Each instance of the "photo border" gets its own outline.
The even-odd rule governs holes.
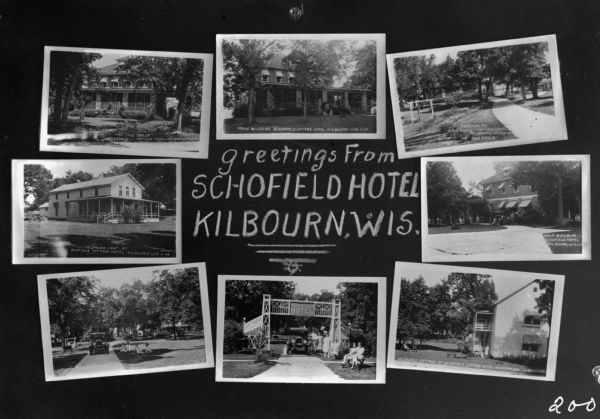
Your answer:
[[[45,381],[60,381],[119,376],[201,369],[214,367],[213,347],[207,283],[206,266],[205,262],[165,265],[103,270],[61,273],[37,275],[37,281],[41,328],[41,334],[44,363]],[[55,376],[53,367],[50,322],[46,281],[52,278],[66,278],[76,276],[97,274],[98,272],[129,271],[133,275],[137,272],[166,270],[198,267],[201,303],[205,348],[205,362],[178,366],[150,368],[145,369],[102,372],[85,376]]]
[[[556,39],[556,35],[546,35],[465,45],[451,46],[416,51],[386,54],[390,93],[394,123],[398,158],[403,159],[452,153],[462,153],[468,151],[515,146],[554,141],[563,141],[568,139],[559,63]],[[430,54],[434,52],[443,52],[450,48],[461,48],[466,51],[471,50],[533,43],[544,42],[548,43],[549,61],[551,72],[552,87],[556,117],[564,132],[557,133],[555,138],[499,140],[469,145],[455,145],[421,150],[405,151],[403,126],[400,109],[394,65],[394,59],[399,58]]]
[[[385,346],[386,316],[386,293],[387,277],[354,277],[332,276],[271,276],[249,275],[223,275],[218,275],[218,283],[216,347],[215,382],[274,383],[338,384],[385,384],[386,362],[385,358],[386,350]],[[318,281],[324,278],[341,282],[368,282],[378,284],[377,291],[377,343],[376,366],[376,378],[372,380],[345,380],[341,378],[334,381],[329,381],[325,379],[310,381],[297,377],[291,377],[286,380],[257,380],[253,377],[249,378],[231,378],[223,377],[223,352],[225,297],[225,283],[229,280],[276,281]]]
[[[449,373],[523,379],[542,381],[555,381],[557,358],[561,321],[565,276],[560,275],[506,270],[444,265],[403,262],[395,262],[393,291],[391,307],[391,313],[388,348],[388,359],[387,368]],[[525,279],[545,279],[555,281],[555,286],[552,313],[552,324],[549,337],[548,356],[545,376],[531,376],[506,372],[464,367],[438,366],[434,365],[428,366],[424,363],[401,361],[396,361],[395,358],[401,282],[401,278],[404,272],[409,271],[417,273],[424,268],[446,274],[457,272],[463,272],[483,274],[511,274],[518,275]]]
[[[464,156],[430,157],[421,158],[420,166],[421,176],[421,227],[422,235],[421,246],[423,262],[461,262],[484,261],[538,261],[549,260],[553,261],[572,260],[591,260],[591,232],[590,167],[590,155],[574,155],[527,155],[505,156]],[[467,159],[487,160],[491,162],[496,161],[507,161],[511,162],[522,161],[581,161],[581,204],[582,212],[581,216],[582,246],[582,252],[577,254],[555,254],[530,256],[525,254],[512,256],[492,255],[450,255],[446,256],[436,255],[431,255],[428,249],[429,242],[427,192],[427,163],[437,161],[451,162],[457,160],[469,160]]]
[[[305,33],[303,34],[216,34],[216,41],[216,128],[216,140],[291,140],[295,139],[312,140],[350,140],[367,139],[386,140],[386,90],[385,71],[386,33],[350,33],[346,34],[334,33]],[[235,40],[238,39],[291,40],[372,40],[376,41],[377,71],[377,81],[376,92],[377,96],[376,115],[376,133],[371,133],[269,133],[245,134],[229,134],[224,132],[223,87],[224,66],[223,61],[222,44],[223,40]]]
[[[209,150],[209,138],[211,117],[213,54],[203,53],[135,50],[54,46],[44,46],[44,61],[40,129],[40,151],[75,153],[142,156],[207,159]],[[170,151],[168,146],[169,142],[164,142],[165,147],[160,151],[148,152],[126,149],[111,150],[111,147],[96,144],[92,150],[74,145],[53,146],[48,144],[48,109],[50,65],[50,55],[52,51],[94,53],[92,52],[131,55],[138,55],[160,57],[171,57],[199,59],[203,60],[203,76],[202,97],[200,121],[200,131],[198,139],[198,150],[189,152]]]
[[[31,160],[15,159],[11,160],[12,181],[12,264],[129,264],[181,263],[182,259],[182,205],[181,172],[181,159],[111,159],[101,158],[99,159],[41,159]],[[163,163],[174,164],[176,173],[176,222],[175,257],[83,257],[79,258],[73,257],[24,257],[24,226],[24,205],[23,201],[24,189],[24,166],[30,164],[44,164],[49,161],[60,161],[64,162],[75,161],[87,161],[93,161],[100,160],[112,162],[116,165],[134,163],[158,164]]]

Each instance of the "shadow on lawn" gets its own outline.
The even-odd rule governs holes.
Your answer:
[[[53,368],[56,372],[56,370],[64,369],[68,369],[72,368],[79,363],[82,359],[86,357],[87,352],[82,352],[80,353],[75,353],[63,356],[55,357],[53,359]]]
[[[470,225],[461,225],[459,229],[452,229],[452,226],[428,226],[428,234],[437,234],[460,233],[473,233],[495,231],[507,229],[507,226],[497,226],[485,224]]]
[[[165,354],[170,353],[186,351],[197,351],[205,349],[205,345],[201,345],[193,348],[170,349],[162,348],[152,349],[152,352],[148,353],[124,352],[119,351],[115,350],[114,352],[121,362],[125,364],[137,364],[145,362],[158,360],[168,358],[172,358],[169,356],[165,356]]]

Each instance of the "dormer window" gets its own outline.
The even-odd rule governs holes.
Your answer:
[[[295,80],[295,77],[289,77],[288,80],[289,84],[294,84]]]
[[[99,189],[97,188],[95,188],[94,192],[95,196],[98,196],[99,194]]]
[[[79,196],[80,198],[83,197],[83,190],[80,190],[79,192]]]
[[[502,182],[501,184],[497,186],[497,190],[498,189],[500,194],[506,194],[506,182]]]
[[[269,77],[268,75],[267,75],[262,75],[261,77],[261,81],[266,83],[267,81],[268,83]]]
[[[518,193],[519,191],[519,185],[515,184],[513,184],[513,191],[514,193]]]
[[[275,78],[275,82],[278,83],[283,83],[283,78],[282,76],[278,76]]]
[[[541,322],[541,320],[539,316],[535,315],[527,315],[524,317],[523,324],[525,325],[540,326]]]
[[[123,186],[119,186],[119,193],[118,191],[119,196],[123,196]]]
[[[125,82],[125,87],[127,88],[131,88],[132,86],[132,82],[128,81]]]
[[[102,81],[101,83],[100,81],[100,87],[104,88],[108,87],[107,82]]]
[[[111,87],[119,87],[119,85],[118,81],[114,81],[114,79],[111,83]]]

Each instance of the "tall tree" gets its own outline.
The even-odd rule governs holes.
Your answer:
[[[358,88],[369,89],[369,91],[375,92],[377,83],[377,64],[376,43],[372,41],[354,51],[355,59],[355,66],[354,71],[349,80],[352,87]]]
[[[450,315],[455,323],[459,324],[463,330],[472,330],[471,327],[476,311],[491,310],[498,298],[495,290],[495,286],[490,275],[475,274],[458,272],[452,272],[443,283],[448,287],[452,302],[451,306]]]
[[[203,75],[203,59],[142,56],[129,56],[123,63],[121,68],[130,79],[135,86],[140,82],[148,82],[152,84],[156,96],[155,111],[161,116],[165,117],[164,101],[166,97],[175,97],[177,101],[177,131],[182,131],[183,116],[189,113],[193,106],[201,103],[202,99]]]
[[[378,300],[378,284],[375,283],[345,282],[338,285],[340,291],[339,298],[341,301],[341,320],[343,325],[352,324],[352,331],[359,331],[359,332],[372,353],[376,353],[377,335],[377,312],[379,303]]]
[[[546,59],[545,54],[547,50],[547,43],[533,43],[529,44],[516,45],[512,47],[512,52],[511,61],[515,79],[518,80],[521,86],[521,92],[523,100],[527,100],[526,92],[528,88],[532,93],[534,99],[538,98],[538,87],[539,83],[543,78],[550,77],[550,67]]]
[[[82,171],[75,172],[68,170],[63,177],[55,178],[53,182],[52,188],[56,188],[63,185],[87,181],[91,180],[95,177],[91,173]]]
[[[84,80],[91,77],[94,72],[92,62],[101,58],[101,54],[93,53],[70,52],[64,51],[52,51],[50,55],[50,92],[49,96],[51,101],[49,105],[53,111],[51,115],[54,123],[58,124],[64,131],[67,122],[69,107],[73,101],[74,95],[81,87]]]
[[[335,78],[340,74],[344,68],[342,64],[343,53],[347,52],[344,47],[343,41],[334,40],[325,42],[319,41],[300,40],[293,42],[291,53],[286,57],[294,72],[295,78],[295,84],[302,88],[303,102],[303,111],[304,119],[307,120],[308,88],[316,86],[330,86]]]
[[[424,278],[420,276],[411,281],[405,278],[401,278],[401,287],[399,305],[397,333],[401,340],[410,339],[420,339],[422,343],[432,331],[431,324],[431,319],[429,309],[429,289],[425,283]]]
[[[244,39],[246,40],[227,41],[223,41],[222,48],[225,73],[224,79],[225,87],[232,89],[234,94],[238,96],[243,92],[248,94],[248,120],[249,124],[254,124],[254,111],[256,90],[262,85],[261,76],[261,72],[266,66],[267,61],[272,58],[277,48],[277,43],[268,41],[252,39]]]
[[[40,164],[26,164],[24,167],[24,199],[25,205],[29,205],[29,202],[32,196],[33,198],[31,209],[37,208],[48,200],[50,190],[52,189],[53,175],[50,170]]]
[[[465,201],[468,195],[467,192],[458,176],[455,168],[451,162],[439,161],[427,163],[427,186],[428,208],[428,217],[433,218],[438,217],[452,221],[458,217],[460,213],[465,207]]]
[[[576,205],[581,215],[581,163],[577,161],[521,161],[516,164],[511,171],[511,175],[514,183],[518,185],[531,185],[533,189],[537,191],[540,205],[547,212],[554,215],[559,224],[565,224],[564,211],[564,205],[565,201]]]
[[[88,276],[75,276],[77,277],[57,278],[48,279],[46,283],[50,318],[50,322],[59,326],[63,340],[67,337],[67,331],[69,327],[84,316],[96,300],[96,278]]]
[[[539,287],[540,295],[535,298],[536,304],[536,308],[546,322],[551,325],[552,314],[554,295],[555,285],[555,281],[549,280],[535,280]]]
[[[159,313],[162,320],[170,325],[173,331],[173,339],[177,338],[176,327],[179,322],[184,323],[192,323],[202,328],[202,321],[201,298],[200,294],[198,268],[187,268],[185,269],[177,269],[157,271],[150,287],[149,296],[154,312]]]

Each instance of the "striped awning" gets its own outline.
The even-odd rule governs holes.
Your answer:
[[[262,75],[266,75],[269,76],[270,74],[271,73],[267,70],[265,69],[263,69],[261,73]]]
[[[515,206],[517,203],[517,201],[515,200],[511,200],[506,204],[506,208],[511,208],[515,207]]]
[[[283,77],[283,75],[282,71],[277,70],[278,71],[275,71],[276,78],[277,77]]]
[[[529,206],[530,205],[532,200],[531,199],[527,199],[520,202],[518,207],[520,208],[524,208]]]
[[[489,185],[485,188],[485,191],[488,191],[492,189],[492,187],[493,186]]]
[[[500,189],[504,188],[506,186],[506,182],[503,182],[496,188]]]
[[[507,201],[502,201],[498,204],[497,208],[501,208],[504,207],[504,206],[506,202]]]
[[[288,75],[289,78],[295,78],[295,74],[293,72],[289,72]]]

